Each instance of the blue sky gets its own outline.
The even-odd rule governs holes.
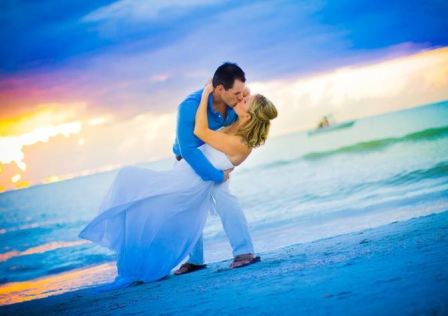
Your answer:
[[[159,50],[184,41],[179,48],[185,45],[190,56],[185,56],[182,51],[156,61],[167,69],[175,62],[192,63],[184,69],[206,66],[213,67],[222,60],[233,59],[243,64],[256,76],[274,76],[292,72],[306,72],[335,64],[344,63],[348,56],[353,56],[366,50],[378,50],[405,42],[411,42],[417,45],[434,47],[448,45],[448,18],[448,2],[443,1],[328,1],[124,1],[120,3],[111,1],[54,1],[2,1],[0,13],[1,28],[0,39],[4,46],[0,52],[2,77],[12,74],[41,69],[57,69],[74,60],[80,61],[105,54],[129,55]],[[193,54],[185,38],[195,41],[197,51]]]
[[[380,60],[389,55],[406,54],[426,48],[440,47],[448,44],[447,21],[448,3],[444,1],[402,1],[389,2],[353,1],[223,1],[205,0],[183,1],[175,0],[167,1],[127,0],[118,2],[108,1],[2,1],[0,15],[1,24],[0,39],[4,45],[0,52],[0,93],[30,86],[45,103],[57,98],[66,100],[70,98],[87,100],[90,107],[110,107],[134,113],[147,110],[164,111],[175,107],[182,95],[199,87],[221,62],[234,60],[245,69],[249,80],[268,80],[292,75],[313,73],[346,65]],[[14,105],[21,104],[25,107],[33,107],[29,102],[17,100]],[[24,82],[8,81],[9,78],[24,79]],[[0,103],[11,99],[0,96]]]

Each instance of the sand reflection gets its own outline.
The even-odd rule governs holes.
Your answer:
[[[116,271],[114,263],[107,263],[91,267],[76,270],[29,281],[17,282],[13,282],[0,286],[0,305],[5,305],[17,303],[46,297],[60,294],[81,288],[113,281]]]

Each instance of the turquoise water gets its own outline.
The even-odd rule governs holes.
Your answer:
[[[256,151],[247,162],[232,174],[231,183],[232,189],[239,198],[249,221],[256,248],[260,252],[299,242],[304,242],[428,214],[448,210],[448,102],[435,104],[358,120],[353,127],[310,136],[302,132],[271,138],[266,146]],[[78,233],[96,213],[100,202],[116,172],[110,172],[86,177],[0,194],[0,284],[28,280],[112,261],[115,257],[109,250],[78,240]],[[205,229],[206,259],[212,261],[231,257],[231,252],[218,219],[211,216]],[[157,169],[167,168],[173,161],[167,160],[146,166]]]

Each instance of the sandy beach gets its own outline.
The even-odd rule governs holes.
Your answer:
[[[32,301],[1,307],[0,314],[7,315],[190,315],[218,314],[289,315],[309,314],[318,315],[447,315],[448,309],[448,211],[441,213],[390,224],[381,227],[319,240],[314,242],[293,245],[267,253],[262,253],[262,262],[243,269],[228,269],[229,260],[211,264],[208,269],[179,277],[171,276],[164,280],[104,293],[99,292],[97,288],[86,289]]]

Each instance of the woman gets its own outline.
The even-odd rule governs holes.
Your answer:
[[[211,192],[214,182],[203,181],[183,159],[172,170],[159,172],[140,167],[126,167],[120,170],[115,179],[100,208],[100,214],[88,224],[80,234],[81,238],[87,239],[113,250],[117,253],[117,269],[118,275],[112,287],[126,286],[134,282],[150,282],[164,277],[187,256],[201,235],[208,212],[212,207]],[[248,156],[252,149],[263,144],[267,137],[271,120],[278,116],[275,106],[262,95],[246,96],[243,101],[233,108],[239,119],[231,125],[218,131],[208,129],[207,112],[207,100],[213,88],[209,83],[204,89],[196,115],[194,134],[206,143],[200,148],[211,163],[218,169],[225,170],[241,164]]]

